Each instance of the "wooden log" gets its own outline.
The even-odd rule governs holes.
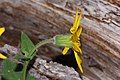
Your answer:
[[[69,28],[72,26],[75,13],[75,9],[78,5],[79,10],[82,9],[83,13],[83,17],[81,21],[81,25],[83,28],[83,32],[81,38],[82,47],[83,51],[83,61],[84,75],[93,80],[119,80],[120,76],[120,9],[119,0],[112,0],[116,2],[114,3],[113,3],[109,0],[91,0],[93,1],[87,0],[82,1],[74,0],[1,0],[0,3],[0,19],[1,21],[11,25],[16,29],[20,31],[22,31],[21,30],[26,32],[30,35],[39,37],[41,39],[49,38],[52,37],[57,34],[64,34],[69,33]]]
[[[48,62],[45,60],[39,57],[39,58],[36,59],[35,62],[31,68],[30,67],[29,73],[37,79],[35,80],[70,80],[68,79],[73,80],[81,80],[81,78],[80,78],[78,73],[71,67],[72,68],[65,66],[63,66],[63,65],[52,61]],[[3,48],[2,46],[0,49],[0,53],[1,52],[11,55],[16,55],[14,54],[19,53],[19,49],[17,49],[17,48],[7,44],[5,44]],[[0,60],[0,63],[1,64],[0,67],[0,73],[2,70],[1,71],[2,67],[1,69],[2,65],[3,65]],[[13,57],[12,59],[12,56],[8,58],[12,61]],[[0,74],[0,80],[1,80],[1,72]]]
[[[55,62],[50,61],[52,62],[47,62],[47,61],[40,58],[37,58],[34,65],[34,69],[33,67],[30,71],[31,74],[35,76],[38,75],[39,75],[39,80],[44,80],[40,78],[43,78],[40,76],[45,76],[49,78],[45,79],[46,80],[48,79],[53,80],[81,80],[81,78],[80,78],[78,73],[72,68],[65,66],[61,65],[63,64],[59,64]]]

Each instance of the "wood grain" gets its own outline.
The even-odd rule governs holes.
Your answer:
[[[82,1],[76,0],[48,0],[1,0],[0,3],[0,20],[5,23],[11,25],[17,30],[21,31],[21,30],[26,32],[30,35],[39,37],[40,39],[44,39],[52,37],[57,34],[64,34],[69,33],[69,28],[72,26],[75,13],[75,8],[77,7],[83,11],[83,17],[81,21],[81,25],[83,28],[83,32],[81,38],[82,48],[84,53],[83,56],[83,65],[85,73],[83,74],[86,76],[90,79],[95,80],[119,80],[120,76],[120,13],[119,0],[116,0],[115,4],[110,1],[112,0],[80,0]],[[89,65],[89,63],[93,63],[93,65]]]

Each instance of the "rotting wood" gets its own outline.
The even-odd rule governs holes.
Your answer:
[[[85,73],[85,75],[89,77],[90,79],[105,80],[118,80],[120,77],[120,9],[119,0],[116,0],[116,4],[113,4],[109,2],[110,0],[82,0],[81,1],[77,0],[67,0],[63,1],[58,0],[58,2],[54,0],[51,1],[49,0],[2,0],[0,2],[0,19],[1,21],[11,25],[15,28],[14,29],[26,31],[28,34],[42,38],[48,38],[52,37],[57,34],[64,34],[69,33],[69,29],[72,25],[73,21],[73,17],[75,14],[75,9],[78,5],[79,10],[82,9],[83,13],[83,17],[81,21],[81,26],[83,26],[83,32],[81,38],[82,44],[82,48],[84,53],[83,58],[83,65]],[[99,65],[100,68],[96,68],[96,65],[92,65],[92,67],[90,67],[89,63],[91,63],[91,58],[94,63]],[[41,37],[44,36],[46,37]]]
[[[63,66],[63,65],[52,61],[48,62],[45,60],[41,58],[37,58],[35,62],[31,68],[30,67],[29,73],[33,76],[38,80],[70,80],[68,79],[73,80],[81,80],[81,78],[80,78],[78,73],[71,67],[72,68],[65,66]],[[19,53],[19,49],[17,49],[17,48],[7,44],[5,44],[3,48],[2,46],[0,49],[0,52],[3,52],[9,55],[16,55],[14,54]],[[1,68],[3,64],[0,62],[2,65],[0,65],[0,73],[1,71],[1,69],[3,68]],[[9,56],[10,57],[8,57],[11,61],[13,58]],[[1,78],[1,73],[0,74],[0,80]],[[18,62],[17,60],[16,64]]]

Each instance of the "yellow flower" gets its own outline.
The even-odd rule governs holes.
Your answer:
[[[2,35],[5,30],[4,26],[3,28],[2,26],[0,29],[0,37]]]
[[[77,8],[76,13],[73,26],[70,30],[71,34],[72,46],[73,51],[74,49],[74,54],[79,68],[82,74],[83,72],[83,70],[81,65],[82,61],[79,55],[82,54],[82,50],[80,48],[80,40],[79,42],[80,38],[79,37],[82,31],[82,27],[80,26],[79,28],[80,22],[80,20],[82,16],[82,11],[79,16],[78,14],[78,10]],[[70,47],[65,47],[63,51],[63,55],[64,55],[68,52],[69,48]]]
[[[0,53],[0,59],[7,59],[7,57]]]
[[[2,34],[5,30],[5,28],[3,27],[1,28],[0,29],[0,37]],[[0,59],[6,59],[7,57],[0,53]]]

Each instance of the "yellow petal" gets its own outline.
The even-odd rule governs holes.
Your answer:
[[[79,17],[78,17],[76,25],[77,28],[77,30],[80,24],[80,20],[82,17],[82,12],[81,10]]]
[[[78,7],[76,10],[76,15],[75,15],[73,27],[70,29],[71,34],[72,33],[76,32],[77,28],[76,30],[77,26],[76,26],[78,19]]]
[[[64,55],[68,52],[69,48],[67,47],[65,47],[62,53]]]
[[[73,35],[72,33],[72,41],[74,42],[79,41],[79,38],[75,32]]]
[[[74,50],[74,54],[79,68],[81,72],[82,74],[83,72],[83,70],[81,65],[82,61],[76,52]]]
[[[72,46],[74,50],[74,51],[78,52],[82,54],[82,51],[80,47],[80,43],[74,42],[73,41],[73,46]]]
[[[82,16],[82,12],[81,10],[79,17],[78,14],[78,9],[76,9],[76,14],[73,26],[70,30],[70,31],[72,34],[76,32],[80,24],[80,20]]]
[[[6,59],[7,57],[0,53],[0,59]]]
[[[5,28],[3,27],[1,28],[0,29],[0,37],[2,34],[5,30]]]
[[[78,29],[76,33],[77,37],[79,38],[79,37],[82,32],[82,27],[78,28]]]

